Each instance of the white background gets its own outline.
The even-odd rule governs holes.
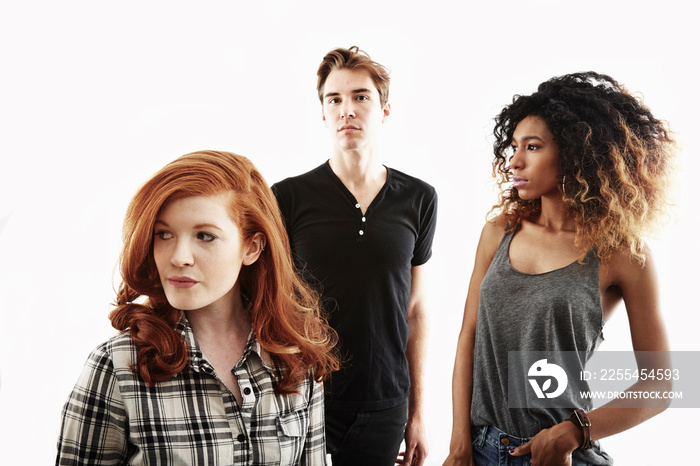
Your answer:
[[[183,154],[200,149],[228,150],[249,156],[271,183],[317,166],[331,155],[315,89],[316,69],[325,52],[338,46],[358,45],[392,70],[391,116],[383,136],[383,163],[433,183],[440,195],[439,221],[431,267],[432,323],[430,335],[426,411],[431,450],[428,465],[441,464],[447,452],[451,425],[451,372],[464,301],[478,235],[495,195],[490,173],[492,118],[516,93],[533,93],[537,84],[555,75],[591,69],[609,74],[635,91],[640,91],[656,116],[669,121],[682,145],[677,215],[653,243],[660,276],[663,309],[674,350],[699,350],[696,269],[700,254],[694,244],[699,225],[693,187],[699,168],[696,133],[699,122],[696,65],[699,41],[691,2],[514,0],[472,3],[452,1],[406,2],[353,1],[157,2],[110,1],[6,2],[0,6],[0,456],[1,464],[52,464],[62,408],[90,350],[115,333],[107,319],[114,292],[121,223],[126,205],[139,185],[166,163]],[[678,433],[698,410],[671,409],[643,425],[602,442],[619,464],[676,464],[681,461]],[[604,349],[630,349],[625,313],[621,309],[606,327]]]

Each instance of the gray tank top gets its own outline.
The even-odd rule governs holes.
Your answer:
[[[602,340],[602,309],[599,284],[598,257],[590,251],[583,264],[576,262],[562,268],[540,274],[529,274],[518,271],[510,265],[509,250],[513,233],[504,234],[481,285],[475,344],[471,420],[473,426],[491,425],[516,437],[532,437],[541,430],[568,419],[572,412],[572,408],[508,408],[508,351],[577,351],[588,360]],[[576,456],[595,464],[613,464],[608,455],[601,451],[597,442],[594,450],[585,452],[576,451]],[[576,406],[581,402],[572,400],[570,405],[588,410],[592,406]]]

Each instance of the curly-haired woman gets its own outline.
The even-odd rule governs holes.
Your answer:
[[[295,275],[288,242],[275,198],[262,176],[248,159],[231,153],[207,151],[187,154],[165,166],[141,187],[129,205],[124,225],[121,264],[122,283],[117,296],[116,309],[109,315],[113,326],[121,333],[94,349],[64,409],[56,464],[326,464],[322,381],[339,366],[333,350],[337,336],[321,316],[318,296]]]
[[[603,339],[602,328],[622,301],[628,316],[633,346],[636,354],[662,355],[658,361],[637,360],[640,368],[668,362],[664,352],[668,349],[660,308],[653,262],[643,238],[664,214],[674,143],[664,123],[654,117],[646,106],[609,76],[588,72],[551,78],[529,96],[516,96],[496,119],[493,168],[503,192],[494,208],[497,214],[482,230],[468,292],[453,376],[453,430],[447,464],[612,465],[612,460],[597,440],[633,427],[665,409],[666,403],[633,406],[619,398],[589,412],[593,405],[565,393],[555,405],[509,406],[508,368],[509,352],[573,352],[580,355],[580,370]],[[635,388],[640,389],[653,382],[639,382]]]

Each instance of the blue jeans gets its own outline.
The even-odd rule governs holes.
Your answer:
[[[334,466],[393,466],[397,458],[400,445],[403,440],[407,417],[407,401],[396,407],[377,411],[348,411],[325,409],[326,427],[327,452],[331,454]]]
[[[531,455],[513,456],[509,453],[509,450],[528,442],[531,438],[520,438],[512,436],[492,426],[476,427],[472,427],[472,441],[473,461],[475,466],[529,466],[531,463]],[[573,458],[572,462],[572,466],[586,466],[590,464]]]

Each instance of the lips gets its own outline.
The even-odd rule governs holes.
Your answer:
[[[170,285],[176,288],[190,288],[194,286],[199,282],[191,278],[187,277],[174,276],[167,279]]]
[[[512,180],[513,184],[513,187],[517,187],[516,188],[521,186],[528,182],[528,180],[517,176],[513,176]]]
[[[342,132],[348,132],[359,131],[359,128],[353,125],[344,125],[337,131]]]

